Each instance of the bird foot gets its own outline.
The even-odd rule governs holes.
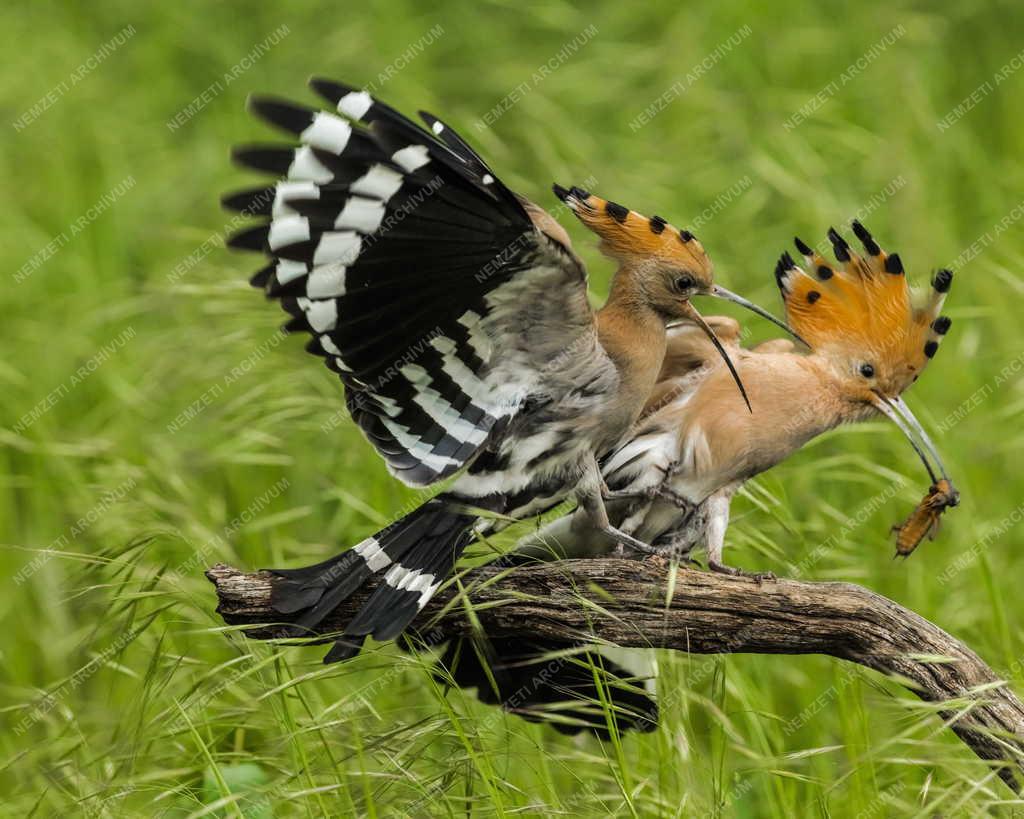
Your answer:
[[[609,527],[603,532],[617,543],[612,554],[617,557],[636,557],[640,555],[656,555],[661,554],[661,549],[646,543],[614,527]]]
[[[777,579],[775,574],[771,572],[750,572],[739,568],[726,565],[716,561],[708,561],[708,567],[710,571],[735,577],[743,577],[754,580],[759,583],[766,581],[774,581]]]
[[[665,569],[673,565],[678,565],[688,567],[697,567],[698,565],[695,560],[675,550],[666,549],[656,554],[651,554],[645,557],[644,561],[661,569]]]
[[[666,486],[660,485],[654,489],[654,497],[659,498],[672,504],[682,511],[689,511],[693,509],[694,504],[682,495],[678,493]]]
[[[675,491],[663,485],[659,485],[636,490],[609,490],[604,493],[604,500],[645,500],[650,501],[661,499],[684,511],[692,509],[693,503]]]

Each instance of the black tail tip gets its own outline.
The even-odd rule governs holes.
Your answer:
[[[570,194],[569,190],[561,186],[556,183],[552,185],[552,189],[557,198],[565,203]]]
[[[366,636],[344,636],[337,639],[323,659],[323,663],[326,665],[345,661],[353,658],[360,653],[366,640]]]
[[[806,256],[813,256],[813,249],[798,237],[794,237],[794,245],[800,254]]]
[[[950,289],[953,277],[952,271],[948,269],[939,269],[936,273],[932,281],[932,285],[937,292],[942,293],[947,293]]]

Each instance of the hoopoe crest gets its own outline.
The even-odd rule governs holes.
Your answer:
[[[622,263],[659,263],[685,270],[693,274],[697,284],[709,290],[713,283],[713,269],[711,261],[700,241],[688,230],[675,228],[659,216],[646,217],[619,204],[601,198],[575,187],[568,190],[555,185],[554,191],[585,226],[601,238],[600,248],[605,255]]]
[[[897,397],[913,383],[937,350],[952,321],[939,313],[952,282],[952,272],[940,269],[932,279],[930,294],[924,298],[914,298],[898,253],[886,254],[860,222],[853,221],[853,230],[863,245],[866,255],[858,254],[832,227],[828,235],[841,266],[837,269],[797,237],[795,244],[806,261],[807,269],[799,267],[787,252],[778,261],[776,276],[784,301],[788,322],[814,350],[847,360],[851,376],[861,376],[864,387],[890,398]]]
[[[827,233],[840,266],[838,270],[799,238],[794,239],[798,251],[805,257],[809,271],[798,266],[788,252],[782,255],[774,271],[785,305],[787,320],[816,353],[831,361],[844,381],[846,398],[866,411],[871,405],[895,423],[911,443],[928,472],[933,486],[906,523],[896,526],[898,554],[908,555],[927,533],[935,531],[942,511],[959,503],[959,495],[947,475],[935,445],[900,396],[918,378],[951,326],[951,318],[939,315],[954,276],[949,269],[939,269],[931,279],[930,293],[916,298],[908,284],[902,261],[897,253],[886,254],[860,222],[854,220],[852,227],[867,255],[858,254],[833,227]]]

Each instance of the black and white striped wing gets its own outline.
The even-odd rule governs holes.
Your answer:
[[[226,207],[264,219],[232,236],[229,246],[266,253],[272,261],[252,279],[293,316],[286,329],[312,334],[307,350],[323,357],[345,384],[348,410],[396,476],[410,485],[426,485],[454,474],[497,438],[528,397],[544,389],[542,369],[554,351],[569,346],[576,335],[593,330],[593,316],[587,303],[585,273],[577,258],[538,232],[520,203],[464,141],[437,120],[424,114],[434,133],[426,131],[362,91],[330,81],[313,80],[312,87],[331,102],[342,116],[275,99],[255,98],[249,105],[259,116],[298,137],[300,146],[251,146],[234,150],[241,165],[283,177],[273,185],[225,196]],[[540,297],[545,343],[530,345],[528,336]]]

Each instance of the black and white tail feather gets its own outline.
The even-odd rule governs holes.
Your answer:
[[[547,723],[564,734],[577,734],[586,729],[606,740],[610,737],[609,716],[617,731],[651,732],[657,728],[659,711],[656,701],[644,687],[643,680],[613,660],[583,646],[539,638],[495,638],[479,641],[468,638],[459,638],[448,642],[437,661],[434,674],[440,683],[476,690],[477,699],[486,704],[496,705],[529,721]]]
[[[251,279],[292,316],[285,329],[309,333],[308,351],[322,357],[343,382],[348,411],[394,475],[409,485],[424,486],[448,478],[472,463],[476,474],[341,556],[304,569],[276,570],[274,605],[283,614],[301,613],[296,630],[312,629],[341,601],[382,573],[381,583],[325,659],[329,662],[357,654],[366,636],[389,640],[404,629],[446,578],[473,535],[476,518],[461,511],[467,505],[506,512],[508,430],[522,410],[548,391],[541,374],[554,355],[593,329],[593,315],[587,302],[585,269],[574,254],[537,230],[517,196],[507,189],[473,150],[439,119],[423,113],[429,132],[357,88],[314,78],[310,86],[336,108],[337,114],[262,96],[249,100],[252,112],[298,139],[300,144],[238,147],[232,155],[243,166],[282,178],[275,183],[225,196],[224,206],[261,220],[229,238],[230,247],[265,253],[271,261]],[[560,328],[546,342],[531,333],[537,323]],[[526,488],[528,475],[514,463],[518,491]]]
[[[657,703],[647,686],[651,680],[649,667],[642,672],[623,666],[636,659],[627,650],[619,650],[614,657],[610,648],[535,636],[489,637],[457,637],[444,643],[434,664],[434,676],[441,684],[476,690],[476,697],[483,703],[498,706],[529,721],[547,723],[562,733],[576,734],[586,730],[608,740],[612,723],[617,731],[649,732],[656,729],[659,716]],[[527,565],[560,557],[558,553],[530,549],[524,552],[507,554],[501,559],[504,566]],[[417,652],[438,648],[428,640],[429,634],[417,640],[404,639],[399,643],[406,651]]]
[[[308,633],[341,602],[366,583],[372,576],[383,572],[383,579],[324,659],[328,663],[344,660],[358,653],[366,637],[372,634],[377,640],[389,640],[398,636],[437,590],[473,538],[472,528],[476,518],[453,509],[443,501],[435,499],[424,504],[408,515],[347,551],[322,563],[300,569],[272,570],[280,578],[272,587],[272,606],[283,615],[304,612],[294,623],[293,632],[297,637]]]

